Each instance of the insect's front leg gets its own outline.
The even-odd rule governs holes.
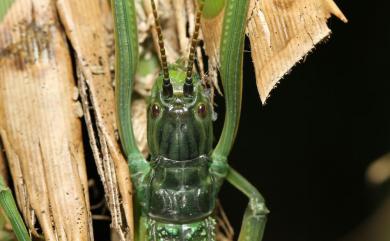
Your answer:
[[[112,8],[115,24],[116,69],[115,73],[116,85],[115,93],[116,99],[116,109],[118,128],[119,134],[124,152],[127,157],[133,183],[139,196],[143,196],[145,191],[145,177],[150,169],[149,164],[143,157],[138,148],[134,137],[131,114],[131,101],[135,75],[138,62],[138,49],[137,26],[134,1],[122,0],[112,0]]]
[[[227,163],[227,158],[233,145],[236,135],[238,127],[241,109],[242,91],[242,78],[243,54],[246,22],[249,0],[226,0],[223,28],[220,47],[220,60],[221,66],[220,71],[225,97],[226,111],[223,129],[220,139],[215,149],[212,154],[212,162],[210,170],[219,188],[225,178],[234,186],[243,192],[249,199],[249,204],[245,213],[239,237],[239,241],[261,241],[266,223],[266,216],[268,212],[262,196],[253,185],[252,185],[243,177],[234,170],[230,168]]]
[[[127,158],[131,175],[133,185],[136,192],[137,201],[135,203],[136,207],[135,210],[136,212],[135,221],[138,225],[135,231],[135,240],[140,241],[146,240],[145,221],[141,210],[147,205],[147,176],[150,170],[149,163],[144,159],[137,146],[133,131],[131,113],[131,103],[134,80],[138,62],[138,49],[137,26],[134,0],[111,0],[111,4],[115,23],[115,47],[116,57],[115,72],[116,86],[115,90],[116,106],[116,111],[118,130],[123,150]]]
[[[265,201],[263,197],[258,190],[234,169],[230,168],[229,172],[226,178],[232,185],[238,189],[243,193],[249,198],[249,202],[244,215],[238,241],[261,241],[262,239],[266,223],[266,218],[269,211],[265,205]]]
[[[269,211],[265,204],[265,200],[259,191],[241,175],[227,164],[226,160],[221,159],[217,160],[213,160],[210,170],[218,189],[219,189],[225,179],[249,198],[249,202],[244,215],[240,232],[238,241],[261,241],[262,239],[266,223],[266,217]]]
[[[211,156],[212,160],[210,171],[213,174],[219,188],[228,173],[229,169],[227,162],[227,158],[233,145],[238,129],[241,109],[242,95],[242,79],[243,57],[246,21],[249,4],[249,0],[226,0],[224,5],[225,10],[220,47],[220,73],[224,91],[226,111],[223,129],[219,140]],[[206,0],[206,6],[211,3],[212,0]]]

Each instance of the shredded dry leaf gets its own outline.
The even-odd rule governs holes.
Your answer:
[[[111,226],[118,234],[121,240],[130,240],[133,236],[132,188],[127,163],[121,152],[120,146],[116,137],[115,103],[110,66],[110,55],[113,45],[110,39],[113,32],[112,21],[107,21],[111,15],[109,6],[107,1],[98,2],[94,0],[79,1],[75,0],[57,0],[57,6],[62,24],[74,50],[77,66],[79,88],[91,147],[98,171],[103,184],[108,207],[111,212],[112,221]]]
[[[328,18],[333,14],[345,22],[348,21],[332,0],[276,0],[268,1],[252,0],[249,15],[249,19],[247,29],[251,44],[251,52],[255,68],[257,85],[261,100],[264,103],[272,90],[281,78],[299,61],[321,41],[331,33],[326,23]]]
[[[30,230],[36,236],[40,235],[36,229],[36,218],[39,223],[46,240],[93,240],[84,153],[81,132],[81,123],[76,111],[80,104],[74,99],[75,85],[69,52],[67,44],[57,19],[57,12],[51,0],[19,0],[13,4],[0,25],[0,136],[4,147],[14,183],[17,201]]]
[[[261,100],[264,104],[271,91],[282,77],[298,62],[314,48],[316,44],[331,34],[326,24],[329,17],[333,14],[343,21],[347,22],[346,18],[332,0],[273,0],[267,1],[255,0],[251,0],[248,15],[247,35],[249,36],[251,47],[251,51],[255,69],[257,85]],[[216,17],[211,19],[204,19],[202,24],[207,54],[215,67],[219,67],[219,47],[223,18],[223,12]]]

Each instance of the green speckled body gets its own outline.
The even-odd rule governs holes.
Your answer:
[[[151,219],[148,220],[148,235],[151,241],[206,241],[211,241],[215,240],[215,229],[216,221],[211,217],[195,222],[186,224],[180,224],[164,223]]]

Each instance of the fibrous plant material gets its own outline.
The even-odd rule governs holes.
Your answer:
[[[299,61],[321,41],[328,36],[331,32],[326,23],[328,18],[333,14],[343,21],[347,22],[346,18],[332,0],[278,0],[268,1],[252,0],[249,16],[247,31],[251,44],[251,50],[255,68],[257,85],[260,96],[264,104],[271,91],[282,77]]]
[[[328,36],[331,32],[326,23],[332,14],[336,16],[343,21],[347,23],[347,19],[332,0],[273,0],[267,1],[255,0],[251,0],[249,9],[247,27],[246,31],[250,41],[252,55],[256,76],[257,85],[261,100],[264,104],[271,91],[282,77],[298,62],[306,55],[320,42]],[[212,60],[218,67],[219,52],[218,48],[221,34],[221,27],[223,20],[223,12],[212,18],[206,18],[203,22],[203,31],[205,38],[206,51]]]
[[[14,2],[7,11],[0,25],[0,134],[13,179],[18,203],[29,228],[34,236],[40,236],[41,231],[46,240],[93,240],[84,153],[81,133],[80,110],[80,105],[77,101],[77,90],[75,85],[69,52],[65,37],[58,22],[56,9],[51,0],[20,0]],[[36,230],[38,220],[41,230]]]
[[[130,240],[133,236],[133,224],[132,191],[129,172],[126,160],[122,153],[117,139],[115,135],[116,129],[114,91],[113,80],[110,68],[110,57],[112,42],[113,29],[108,1],[101,1],[99,5],[96,0],[58,0],[57,6],[62,24],[73,48],[76,61],[78,82],[89,140],[99,175],[103,184],[107,204],[111,214],[111,226],[122,240]]]

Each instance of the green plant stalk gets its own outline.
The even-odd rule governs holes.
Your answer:
[[[19,241],[31,241],[29,234],[21,216],[19,212],[12,194],[10,189],[6,186],[4,182],[3,177],[0,176],[0,204],[6,215],[9,219],[15,234],[15,235]]]

